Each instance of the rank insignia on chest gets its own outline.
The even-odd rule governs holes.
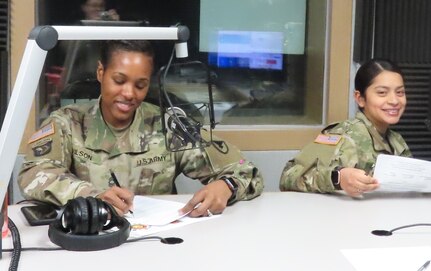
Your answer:
[[[339,135],[331,135],[319,134],[314,141],[315,143],[329,145],[337,145],[341,139],[341,136]]]

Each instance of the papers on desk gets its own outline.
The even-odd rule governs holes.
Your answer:
[[[431,192],[431,162],[423,160],[391,155],[380,154],[378,155],[373,176],[379,181],[380,187],[375,191],[400,192],[406,192],[410,191],[419,192]]]
[[[192,218],[185,215],[180,215],[179,210],[186,204],[179,202],[158,199],[142,196],[134,196],[134,215],[128,214],[127,213],[126,218],[132,226],[130,237],[137,237],[149,235],[158,232],[194,223],[218,217],[221,215],[216,215],[209,217]]]
[[[382,248],[356,249],[348,249],[340,250],[343,254],[357,271],[395,271],[418,270],[427,261],[431,259],[431,247],[404,247]]]

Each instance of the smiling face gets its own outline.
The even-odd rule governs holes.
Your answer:
[[[106,122],[117,128],[121,128],[127,126],[132,122],[135,112],[148,93],[153,66],[153,58],[141,52],[125,51],[121,50],[113,52],[109,62],[105,67],[99,62],[97,72],[97,78],[101,85],[101,111]]]
[[[405,109],[406,103],[406,98],[403,80],[399,73],[387,71],[383,71],[374,78],[371,85],[369,85],[365,91],[365,95],[361,96],[360,92],[356,90],[355,93],[355,100],[366,116],[373,124],[381,134],[384,134],[390,125],[398,123]]]

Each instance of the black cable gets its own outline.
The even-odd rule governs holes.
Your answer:
[[[229,152],[229,147],[226,143],[225,141],[219,140],[213,140],[212,143],[213,147],[221,153],[226,154]],[[222,150],[225,148],[226,148],[226,150]]]
[[[147,240],[156,239],[161,241],[161,242],[165,241],[165,238],[158,236],[145,236],[143,237],[139,237],[131,239],[129,239],[125,242],[127,243],[138,242],[136,241]]]
[[[9,271],[14,271],[18,270],[18,266],[20,258],[22,247],[21,249],[21,244],[20,235],[18,229],[13,221],[8,217],[8,226],[10,230],[12,237],[13,243],[13,247],[11,261],[9,267]]]
[[[431,223],[416,223],[418,224],[413,224],[401,226],[393,229],[391,230],[390,231],[390,232],[394,232],[394,231],[406,228],[420,226],[431,226]]]
[[[59,247],[27,247],[25,248],[21,248],[21,251],[50,251],[63,250],[63,248]],[[3,249],[2,252],[13,252],[14,249]]]
[[[160,240],[162,243],[167,244],[174,244],[175,240],[181,240],[182,242],[182,239],[174,237],[162,238],[164,237],[156,236],[145,236],[143,237],[139,237],[131,239],[129,239],[124,243],[130,243],[145,240],[149,240],[153,239]],[[30,247],[22,248],[20,242],[19,248],[20,246],[20,251],[53,251],[64,250],[63,248],[59,247]],[[14,248],[10,249],[2,249],[2,252],[14,252],[16,249],[14,245]],[[179,241],[175,242],[179,244]],[[12,270],[17,270],[15,269],[9,269]],[[12,226],[11,228],[11,233],[12,231]]]

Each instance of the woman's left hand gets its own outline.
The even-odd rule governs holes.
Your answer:
[[[232,194],[231,190],[229,188],[225,182],[221,180],[217,180],[212,182],[208,184],[193,195],[192,199],[180,210],[181,214],[189,213],[189,216],[194,217],[206,216],[210,216],[214,214],[219,214],[223,212],[227,205],[227,203]]]

